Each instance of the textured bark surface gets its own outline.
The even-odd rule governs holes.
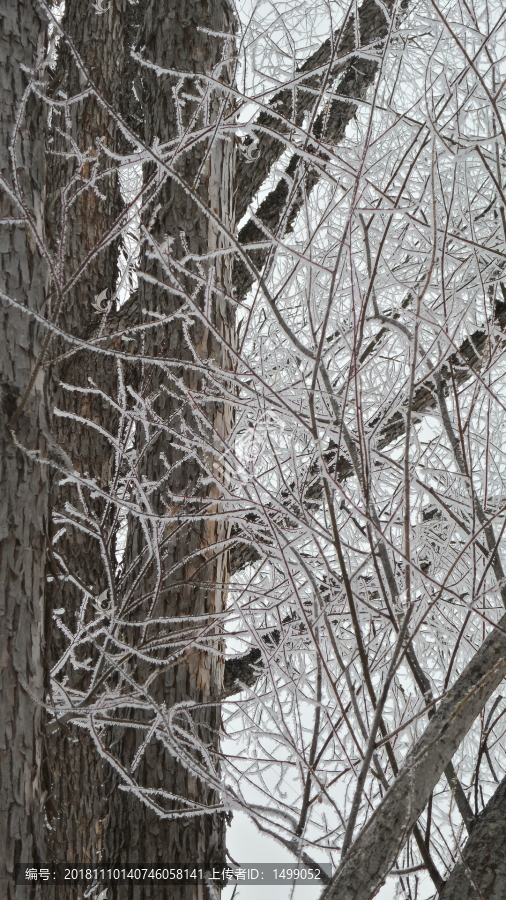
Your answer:
[[[462,859],[455,865],[440,896],[440,900],[506,900],[506,779],[503,779],[497,790],[475,822],[472,832],[462,853]]]
[[[219,508],[216,489],[200,483],[207,466],[214,467],[212,449],[185,459],[176,436],[193,434],[212,445],[228,435],[233,415],[211,377],[204,374],[207,360],[226,372],[230,364],[226,347],[194,316],[186,334],[182,315],[146,337],[146,354],[179,363],[163,371],[153,366],[145,369],[141,390],[150,397],[154,414],[164,426],[159,430],[154,424],[147,448],[145,432],[137,433],[138,448],[144,448],[141,475],[155,484],[170,467],[164,488],[150,501],[160,513],[176,507],[163,491],[180,498],[176,505],[181,514],[181,524],[164,534],[162,578],[154,598],[144,600],[156,584],[156,558],[152,560],[136,585],[125,614],[138,621],[151,616],[180,616],[186,629],[189,616],[200,616],[223,610],[227,577],[226,558],[212,547],[226,536],[226,526],[207,517]],[[139,785],[172,793],[174,800],[157,798],[168,816],[161,818],[134,795],[121,791],[112,798],[107,836],[107,857],[115,862],[184,863],[216,864],[224,862],[225,823],[218,790],[191,773],[159,740],[152,739],[134,772]],[[183,309],[184,299],[168,286],[176,284],[204,310],[204,290],[197,277],[209,273],[208,264],[187,263],[183,272],[176,263],[189,253],[201,256],[227,244],[194,197],[233,232],[234,144],[217,139],[211,126],[208,138],[181,155],[173,165],[186,186],[167,176],[155,199],[160,205],[151,234],[160,245],[169,236],[172,240],[165,267],[145,255],[140,266],[167,285],[164,290],[140,278],[139,308],[172,315]],[[139,40],[145,59],[184,72],[220,71],[221,81],[233,77],[227,66],[216,69],[224,53],[224,41],[203,31],[232,33],[236,24],[231,6],[219,0],[168,0],[147,3]],[[189,700],[198,705],[191,714],[192,726],[206,744],[217,772],[223,668],[218,638],[211,651],[193,649],[152,680],[149,691],[155,702],[170,707]],[[177,117],[173,90],[177,79],[145,69],[141,81],[146,144],[158,137],[162,143],[177,136]],[[222,292],[230,292],[231,266],[226,255],[213,260],[215,290],[209,310],[211,320],[226,342],[234,340],[234,312]],[[186,101],[181,113],[184,127],[196,112],[194,127],[213,125],[220,113],[221,92],[216,90],[200,108],[196,81],[187,77],[182,88]],[[209,894],[206,886],[167,887],[156,885],[114,887],[113,897],[201,900]],[[139,521],[130,521],[125,570],[150,555]],[[128,772],[144,735],[138,729],[125,730],[113,748]],[[153,667],[137,664],[131,674],[141,683],[153,672]],[[160,626],[148,625],[143,637],[146,643],[159,635]],[[204,364],[199,372],[191,368],[194,354]],[[189,805],[197,814],[175,817]],[[190,398],[194,398],[202,416],[195,416]],[[146,181],[153,174],[150,165],[145,172]],[[185,522],[185,514],[195,515],[193,521]],[[195,750],[195,761],[202,763],[201,755]]]
[[[423,810],[433,790],[473,722],[504,677],[506,670],[506,615],[498,622],[499,628],[489,634],[472,660],[450,690],[406,760],[395,781],[352,846],[333,882],[322,894],[322,900],[368,900],[373,897],[393,864],[399,849]]]
[[[43,590],[47,527],[48,487],[47,469],[19,446],[46,456],[47,412],[43,377],[39,375],[16,426],[17,445],[7,427],[29,382],[44,336],[27,311],[31,310],[45,316],[47,271],[28,223],[23,226],[0,224],[0,290],[28,310],[24,312],[0,298],[0,383],[2,404],[0,410],[0,801],[0,895],[7,900],[36,897],[36,887],[14,887],[14,864],[44,862],[43,807],[41,780],[42,737],[42,710],[30,695],[43,700],[44,682],[43,674],[44,632]],[[9,149],[15,123],[29,79],[22,66],[32,69],[43,46],[44,26],[37,3],[7,0],[0,6],[0,69],[3,75],[0,96],[0,175],[13,189],[14,181]],[[21,194],[39,235],[43,237],[44,146],[45,118],[42,104],[31,94],[22,115],[15,145],[16,170]],[[0,217],[23,216],[22,212],[0,187]]]
[[[93,95],[59,113],[53,113],[48,173],[48,230],[53,251],[62,255],[64,280],[71,278],[96,247],[100,251],[93,256],[73,288],[65,296],[58,322],[69,334],[88,340],[96,335],[102,317],[92,305],[105,288],[110,299],[114,291],[117,272],[118,239],[108,244],[108,232],[123,208],[113,162],[100,149],[99,141],[117,151],[120,141],[114,119]],[[57,862],[98,862],[102,859],[104,827],[107,821],[108,797],[116,783],[86,730],[70,725],[48,735],[49,824],[48,840],[51,859]],[[52,366],[52,400],[59,414],[54,417],[54,435],[78,472],[90,476],[107,493],[112,479],[115,453],[112,443],[89,425],[96,423],[115,436],[119,417],[106,399],[89,389],[94,386],[113,398],[117,392],[116,362],[109,358],[80,351]],[[88,85],[88,77],[114,109],[122,110],[128,98],[128,82],[125,78],[126,38],[131,7],[126,0],[111,0],[104,15],[98,15],[92,3],[68,0],[62,26],[85,66],[82,72],[67,42],[62,39],[51,91],[55,97],[63,90],[70,100]],[[92,499],[84,492],[84,505],[75,487],[60,484],[59,473],[53,478],[51,497],[53,523],[68,502],[82,514],[90,514],[101,527],[93,537],[77,527],[68,526],[58,542],[48,573],[47,598],[48,608],[65,607],[65,623],[74,629],[83,598],[80,582],[97,598],[108,585],[104,552],[114,569],[114,542],[110,534],[114,514],[103,499]],[[54,622],[51,631],[50,655],[53,666],[68,643]],[[71,139],[88,160],[83,164],[60,155],[71,148]],[[49,354],[52,359],[67,351],[70,345],[60,340],[52,343]],[[69,670],[70,685],[85,688],[87,675]],[[87,182],[95,173],[105,173],[97,182],[102,198]],[[54,886],[55,897],[68,898],[67,886]],[[61,192],[75,179],[67,197]],[[65,417],[69,414],[81,418],[83,422]],[[76,896],[81,896],[83,889],[75,887]]]

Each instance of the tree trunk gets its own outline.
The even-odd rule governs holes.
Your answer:
[[[397,853],[422,812],[433,790],[472,724],[504,677],[506,670],[506,636],[504,632],[506,616],[502,617],[498,625],[488,636],[441,703],[422,735],[408,755],[401,770],[383,799],[352,845],[332,883],[322,894],[322,900],[368,900],[374,896],[394,862]]]
[[[6,0],[1,7],[0,66],[3,76],[0,97],[0,174],[4,183],[25,205],[25,209],[2,187],[1,218],[25,219],[22,224],[1,223],[1,287],[0,384],[2,395],[0,422],[0,656],[2,671],[0,686],[0,893],[3,899],[36,897],[37,886],[14,886],[14,864],[45,862],[41,776],[42,742],[42,708],[35,701],[43,699],[44,610],[43,593],[48,507],[48,472],[32,453],[46,457],[47,411],[43,374],[39,373],[28,396],[24,397],[44,338],[44,331],[29,313],[46,314],[47,267],[40,254],[35,233],[43,240],[44,146],[45,114],[41,101],[32,93],[27,93],[25,109],[22,105],[30,76],[20,66],[33,70],[44,49],[45,26],[37,3]],[[18,114],[19,122],[14,146],[16,169],[13,173],[10,147]]]
[[[94,94],[54,114],[48,181],[48,229],[55,254],[63,240],[64,282],[72,277],[89,255],[93,254],[76,283],[64,296],[58,324],[69,334],[86,340],[95,336],[102,317],[93,304],[106,289],[109,301],[115,291],[119,239],[108,242],[108,232],[123,210],[114,163],[100,149],[99,140],[109,149],[118,150],[120,140],[115,120]],[[108,804],[106,799],[116,784],[86,729],[70,724],[48,735],[48,766],[51,785],[48,841],[53,862],[92,863],[101,862]],[[80,496],[75,485],[65,483],[66,472],[53,478],[51,497],[53,531],[65,529],[55,546],[47,586],[48,608],[65,607],[64,625],[75,633],[86,591],[98,598],[114,579],[114,506],[102,497],[93,498],[85,488]],[[117,396],[118,376],[115,359],[79,350],[51,366],[55,437],[77,472],[92,479],[107,494],[113,481],[116,456],[113,442],[92,427],[95,423],[115,438],[119,424],[117,412],[105,398]],[[61,39],[57,67],[52,87],[56,99],[63,90],[70,101],[92,82],[99,93],[115,110],[121,110],[129,84],[125,78],[127,33],[131,8],[126,0],[111,0],[105,14],[99,15],[92,4],[68,0],[62,25],[85,68],[81,69],[66,39]],[[55,621],[51,630],[50,655],[53,667],[69,643]],[[86,690],[89,674],[67,666],[68,688]],[[71,150],[71,139],[88,160],[81,168],[78,160],[60,155]],[[94,523],[94,528],[84,531],[78,516],[67,515],[67,503]],[[55,358],[73,348],[66,341],[53,341],[50,356]],[[96,661],[96,650],[91,643],[83,646],[79,657],[89,655]],[[75,186],[67,198],[73,201],[67,210],[63,191],[74,179]],[[107,172],[97,182],[102,198],[89,182],[95,174]],[[67,898],[67,886],[55,886],[55,897]],[[85,622],[96,613],[87,598]]]
[[[462,858],[455,866],[440,896],[440,900],[506,900],[506,777],[500,784],[495,793],[477,819],[462,854]]]
[[[234,144],[216,137],[214,126],[222,112],[230,116],[230,105],[225,92],[200,84],[208,94],[207,103],[200,105],[197,79],[188,77],[178,91],[186,100],[180,111],[182,128],[209,128],[207,136],[175,159],[165,155],[178,177],[168,176],[160,166],[163,182],[147,215],[160,203],[151,234],[161,249],[161,262],[151,260],[146,252],[141,267],[165,287],[139,279],[139,308],[175,316],[172,322],[146,334],[145,354],[160,358],[161,366],[145,366],[142,391],[153,422],[149,434],[138,429],[139,479],[155,485],[168,473],[155,495],[151,495],[151,509],[158,514],[172,512],[180,521],[163,531],[161,582],[156,584],[157,567],[139,521],[132,517],[125,567],[133,583],[144,565],[129,605],[131,618],[144,623],[144,646],[160,635],[160,627],[148,622],[155,617],[182,617],[181,629],[188,629],[188,618],[216,614],[224,608],[227,574],[225,555],[212,548],[227,536],[227,526],[212,517],[219,509],[219,493],[215,486],[203,486],[201,478],[216,466],[214,450],[229,435],[233,412],[220,393],[211,370],[225,372],[231,367],[226,344],[234,341],[234,315],[226,295],[231,293],[231,260],[227,255],[203,263],[179,262],[186,256],[201,257],[228,244],[209,215],[213,215],[233,232]],[[210,636],[207,649],[190,648],[181,656],[171,656],[170,647],[158,655],[173,661],[151,683],[148,691],[155,707],[170,709],[182,701],[197,704],[182,729],[192,728],[206,746],[216,778],[214,785],[190,771],[167,746],[152,738],[133,772],[137,783],[148,789],[166,791],[169,797],[156,796],[158,814],[134,795],[121,790],[112,799],[107,841],[107,857],[116,862],[216,865],[224,862],[225,823],[217,784],[220,714],[223,673],[219,637]],[[143,56],[156,64],[189,73],[213,72],[224,84],[233,77],[229,64],[218,65],[231,54],[223,33],[233,34],[235,23],[232,8],[225,2],[167,0],[147,5],[139,42],[143,47]],[[173,140],[179,132],[174,94],[177,78],[144,69],[142,77],[146,145]],[[200,900],[209,893],[204,885],[163,887],[157,884],[117,889],[120,898]],[[146,734],[136,728],[124,732],[116,752],[127,773]],[[139,662],[129,673],[141,687],[157,668]],[[182,442],[193,438],[201,448],[185,454]],[[203,282],[212,283],[210,304],[206,306]],[[146,520],[155,545],[161,546],[151,519]],[[197,749],[189,756],[202,767],[203,758]],[[195,308],[209,316],[210,328],[204,325]],[[177,644],[177,632],[173,626],[167,642]],[[146,166],[145,179],[152,177],[154,166]],[[136,716],[147,725],[154,720]]]

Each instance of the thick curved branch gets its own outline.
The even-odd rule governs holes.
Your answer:
[[[284,137],[290,134],[290,118],[300,125],[306,113],[312,111],[319,100],[319,91],[326,77],[327,81],[335,77],[341,65],[340,59],[355,50],[355,30],[353,17],[349,17],[342,32],[337,32],[323,43],[318,49],[298,70],[298,74],[308,76],[298,81],[295,116],[293,110],[294,89],[290,86],[280,91],[269,102],[274,113],[262,112],[252,127],[256,134],[255,160],[247,163],[246,156],[238,169],[238,183],[236,201],[237,221],[243,217],[250,203],[266,179],[273,165],[281,156],[285,148],[285,143],[263,129],[276,132]],[[364,0],[359,9],[360,35],[362,46],[370,45],[386,37],[388,25],[381,5],[372,0]],[[356,79],[356,68],[360,57],[352,57],[344,64],[345,71],[337,90],[344,97],[357,95],[346,93],[346,85]],[[254,138],[247,138],[244,145],[247,149],[253,142]],[[321,69],[330,63],[330,72],[323,74]],[[387,0],[385,7],[390,10],[392,4],[391,0]]]
[[[506,674],[506,614],[494,630],[489,634],[469,664],[451,689],[408,756],[398,776],[352,846],[330,887],[323,892],[320,900],[365,900],[372,897],[394,864],[399,848],[422,812],[443,772],[476,718]]]
[[[305,198],[317,184],[321,176],[321,171],[302,160],[298,154],[293,154],[283,176],[259,206],[255,216],[265,227],[266,231],[251,217],[239,232],[238,238],[241,244],[251,244],[268,241],[268,233],[290,233],[297,215],[303,206]],[[350,101],[363,99],[374,81],[378,68],[378,62],[360,57],[352,57],[335,91],[342,98],[331,101],[325,117],[321,114],[317,117],[313,131],[319,137],[321,133],[328,144],[338,144],[344,137],[347,126],[357,114],[357,104]],[[253,275],[242,259],[235,259],[233,279],[237,300],[244,299],[254,282]],[[257,270],[261,271],[271,250],[268,245],[251,251],[249,255]],[[308,146],[309,152],[317,153],[323,162],[328,159],[328,154],[317,151],[315,147]],[[386,34],[387,23],[383,17],[383,29]]]
[[[504,900],[506,893],[506,856],[504,849],[506,842],[506,778],[504,778],[486,807],[476,820],[472,834],[468,840],[462,854],[462,859],[455,866],[440,896],[440,900],[498,900]]]

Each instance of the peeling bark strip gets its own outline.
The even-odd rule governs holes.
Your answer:
[[[39,376],[18,421],[15,442],[8,425],[28,384],[44,336],[34,320],[2,299],[0,325],[0,560],[0,896],[6,900],[37,897],[37,886],[15,887],[13,875],[15,862],[45,862],[41,789],[42,712],[29,693],[42,700],[44,688],[43,667],[43,583],[46,547],[48,492],[47,470],[22,448],[45,455],[47,422],[44,382]],[[33,94],[28,94],[26,108],[21,106],[30,77],[20,66],[33,69],[43,48],[44,25],[37,3],[4,0],[0,8],[0,70],[3,74],[0,95],[0,176],[22,200],[41,238],[44,179],[44,147],[45,117],[43,107]],[[45,315],[46,267],[39,254],[31,225],[27,220],[24,225],[0,225],[1,243],[0,291],[34,312]],[[1,217],[24,217],[21,208],[0,188]],[[15,141],[16,169],[14,174],[10,149],[16,118],[21,111],[20,128]]]
[[[353,844],[331,886],[322,893],[321,900],[369,900],[373,897],[394,863],[397,854],[409,832],[422,812],[433,790],[470,727],[506,674],[506,616],[503,616],[496,629],[491,632],[438,708],[422,736],[417,742],[389,790]]]

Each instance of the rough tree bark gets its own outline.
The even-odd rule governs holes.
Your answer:
[[[26,393],[45,334],[29,313],[46,314],[47,267],[40,252],[37,236],[43,240],[44,148],[45,118],[43,105],[28,88],[29,73],[43,59],[45,26],[37,3],[6,0],[0,10],[0,69],[3,74],[0,96],[0,163],[1,219],[18,219],[0,223],[1,256],[0,383],[2,399],[0,414],[0,649],[0,893],[3,898],[36,897],[36,887],[15,887],[14,864],[44,862],[43,805],[41,774],[42,742],[42,709],[35,700],[43,700],[44,609],[43,586],[47,534],[48,482],[47,469],[32,453],[46,457],[47,413],[44,378],[40,372],[27,397]]]
[[[502,617],[498,625],[487,637],[471,661],[441,703],[422,735],[408,755],[402,768],[389,790],[352,845],[332,883],[322,894],[322,900],[368,900],[374,896],[394,862],[396,855],[424,808],[433,790],[472,724],[506,674],[506,616]]]
[[[495,793],[475,822],[472,832],[463,850],[461,860],[457,862],[440,895],[440,900],[506,900],[506,777],[500,784]]]
[[[95,336],[102,317],[93,306],[96,297],[106,289],[108,300],[113,296],[117,276],[118,238],[109,243],[108,233],[123,209],[114,164],[101,150],[100,143],[117,152],[120,142],[114,118],[93,93],[75,104],[71,99],[92,84],[113,109],[121,111],[129,89],[125,75],[127,43],[132,8],[126,0],[111,0],[105,14],[99,15],[92,4],[68,0],[62,25],[68,39],[61,39],[56,69],[50,87],[53,98],[60,99],[63,91],[70,102],[52,117],[52,139],[49,146],[47,221],[52,251],[61,259],[60,286],[68,283],[90,255],[86,268],[64,297],[58,323],[67,333],[85,340]],[[49,851],[53,862],[101,862],[109,796],[116,784],[87,731],[70,723],[47,735]],[[118,374],[114,359],[80,350],[51,365],[52,401],[58,413],[54,418],[54,436],[77,472],[94,480],[107,493],[113,476],[115,453],[112,443],[91,426],[97,424],[114,436],[118,426],[117,412],[93,387],[114,398],[117,392]],[[52,480],[51,500],[53,531],[62,527],[57,523],[67,504],[96,521],[95,535],[68,524],[51,557],[46,594],[48,609],[64,606],[67,626],[74,630],[83,599],[82,584],[95,598],[110,587],[103,557],[107,555],[114,570],[113,510],[103,498],[92,498],[84,491],[84,505],[74,485],[62,484],[59,472]],[[53,666],[69,643],[55,623],[51,624],[50,661]],[[62,339],[53,342],[48,355],[54,359],[74,348]],[[69,670],[69,686],[85,688],[87,674]],[[82,166],[75,157],[67,158],[73,142],[87,158]],[[67,886],[55,886],[55,897],[68,897]],[[101,198],[90,182],[95,176]]]
[[[231,257],[222,256],[200,266],[190,261],[182,271],[177,263],[188,254],[200,257],[226,245],[226,240],[204,210],[209,210],[233,233],[234,143],[216,138],[215,125],[221,113],[231,113],[226,93],[214,88],[203,104],[191,74],[181,87],[186,100],[180,114],[185,128],[196,113],[194,128],[208,127],[208,136],[168,163],[175,166],[178,178],[166,177],[153,203],[160,204],[151,233],[155,241],[164,247],[164,265],[144,254],[140,267],[166,285],[163,289],[140,277],[138,308],[176,316],[171,323],[147,334],[145,354],[180,363],[175,367],[145,369],[141,391],[151,398],[154,420],[149,440],[139,431],[136,442],[143,450],[141,477],[156,484],[165,472],[164,458],[170,467],[164,490],[180,499],[175,502],[161,494],[152,502],[156,511],[179,510],[182,523],[164,534],[163,575],[151,611],[143,598],[152,591],[156,578],[155,559],[137,586],[127,614],[138,621],[151,616],[181,616],[183,629],[188,628],[188,617],[219,613],[224,607],[227,577],[226,556],[212,549],[227,536],[226,525],[212,519],[220,503],[216,488],[200,484],[207,466],[213,466],[212,450],[189,457],[178,447],[177,436],[192,433],[212,445],[227,438],[232,422],[232,410],[216,390],[211,370],[213,365],[225,372],[230,365],[226,343],[234,341],[234,310],[225,296],[231,292]],[[218,790],[193,774],[157,740],[151,740],[134,772],[139,785],[172,793],[174,800],[156,798],[167,813],[164,819],[131,794],[120,790],[111,800],[107,842],[107,858],[119,862],[220,864],[225,858],[225,819]],[[231,52],[231,42],[215,35],[234,34],[234,11],[228,3],[215,0],[147,2],[139,39],[144,59],[188,74],[213,71],[224,84],[234,76],[229,64],[220,63]],[[206,745],[217,768],[223,671],[219,641],[211,639],[211,650],[192,649],[154,680],[148,690],[155,701],[170,708],[179,702],[193,701],[192,726]],[[178,133],[174,88],[178,79],[146,69],[138,83],[141,91],[146,145],[173,140]],[[114,888],[118,897],[199,900],[208,895],[206,886],[154,886]],[[113,748],[127,771],[145,735],[137,729],[126,730]],[[145,535],[138,521],[132,519],[127,544],[125,569],[147,554]],[[182,290],[208,316],[221,340],[195,316],[180,295]],[[137,664],[132,674],[140,684],[154,669]],[[143,637],[148,644],[160,628],[148,624]],[[206,308],[202,271],[206,282],[214,285]],[[190,346],[182,319],[190,317]],[[191,397],[196,399],[202,418],[193,414]],[[177,812],[189,808],[193,815],[176,818]],[[145,178],[152,176],[152,166],[146,166]],[[185,523],[185,513],[196,518]],[[192,363],[201,361],[200,372]],[[166,426],[158,429],[156,418]]]

